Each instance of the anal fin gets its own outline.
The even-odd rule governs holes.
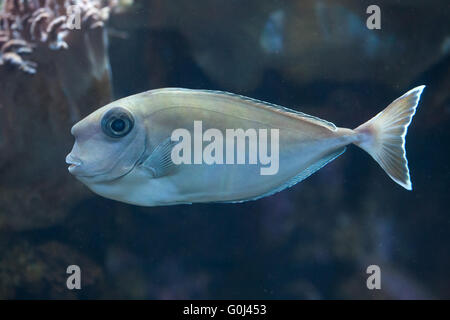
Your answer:
[[[300,182],[304,180],[323,167],[327,164],[335,159],[341,155],[346,151],[346,147],[338,150],[327,155],[316,162],[302,171],[294,177],[278,187],[264,194],[252,198],[223,202],[226,203],[241,203],[243,202],[257,200],[265,197],[270,196],[283,190],[291,187]]]

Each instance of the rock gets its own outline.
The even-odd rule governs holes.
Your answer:
[[[7,64],[0,66],[0,173],[0,229],[22,230],[53,225],[62,221],[68,212],[67,208],[74,204],[87,191],[68,174],[64,158],[70,151],[73,140],[70,134],[70,128],[74,123],[111,99],[110,73],[105,29],[101,27],[92,29],[86,26],[80,30],[73,30],[63,39],[69,46],[64,50],[51,50],[46,42],[29,43],[34,47],[30,57],[36,64],[36,73],[27,73],[13,65]],[[92,23],[92,18],[85,23]],[[24,34],[24,41],[29,38]]]

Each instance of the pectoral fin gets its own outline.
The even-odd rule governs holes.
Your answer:
[[[168,138],[155,147],[148,157],[138,166],[146,170],[151,174],[153,178],[157,178],[169,175],[173,173],[176,169],[176,165],[172,161],[171,156],[171,152],[176,143],[169,138]]]

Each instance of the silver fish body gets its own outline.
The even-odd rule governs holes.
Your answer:
[[[136,205],[149,206],[204,202],[238,202],[257,199],[280,191],[301,181],[344,152],[347,145],[354,143],[370,153],[374,158],[392,178],[407,189],[411,187],[406,160],[403,153],[406,131],[417,106],[423,87],[417,87],[393,102],[386,110],[356,129],[337,128],[334,124],[296,111],[260,101],[224,92],[171,88],[152,90],[115,101],[97,110],[74,126],[72,132],[76,139],[72,152],[65,159],[70,164],[69,171],[94,192],[108,198]],[[170,156],[176,143],[171,137],[175,130],[182,128],[195,137],[194,123],[201,121],[202,132],[212,129],[224,133],[229,129],[253,130],[257,132],[277,130],[278,167],[276,174],[261,175],[261,169],[268,166],[260,163],[228,164],[223,163],[174,164]],[[385,153],[386,146],[394,143],[397,147]],[[124,136],[112,129],[128,130]],[[124,119],[111,125],[110,119]],[[391,120],[397,117],[398,121],[392,125]],[[386,117],[383,121],[375,119]],[[396,136],[385,135],[390,132]],[[251,150],[246,146],[244,152]]]

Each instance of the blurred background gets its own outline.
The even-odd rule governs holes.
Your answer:
[[[448,201],[450,174],[448,159],[450,100],[450,2],[443,0],[378,1],[352,0],[176,0],[68,1],[58,0],[14,1],[2,0],[0,22],[0,299],[46,298],[79,299],[415,299],[450,298],[450,219]],[[261,200],[239,204],[209,204],[146,208],[123,204],[96,196],[69,174],[64,160],[73,145],[70,126],[97,108],[117,98],[160,87],[186,87],[229,91],[296,109],[328,120],[339,126],[353,128],[372,117],[400,95],[422,83],[427,85],[407,137],[407,152],[414,190],[410,193],[393,183],[367,154],[351,146],[344,155],[295,187]],[[79,265],[82,271],[82,290],[66,289],[67,265]],[[366,289],[366,268],[373,263],[381,268],[381,290]],[[381,8],[381,29],[367,29],[367,6],[374,4]],[[81,11],[80,29],[68,29],[67,9],[74,4]]]

